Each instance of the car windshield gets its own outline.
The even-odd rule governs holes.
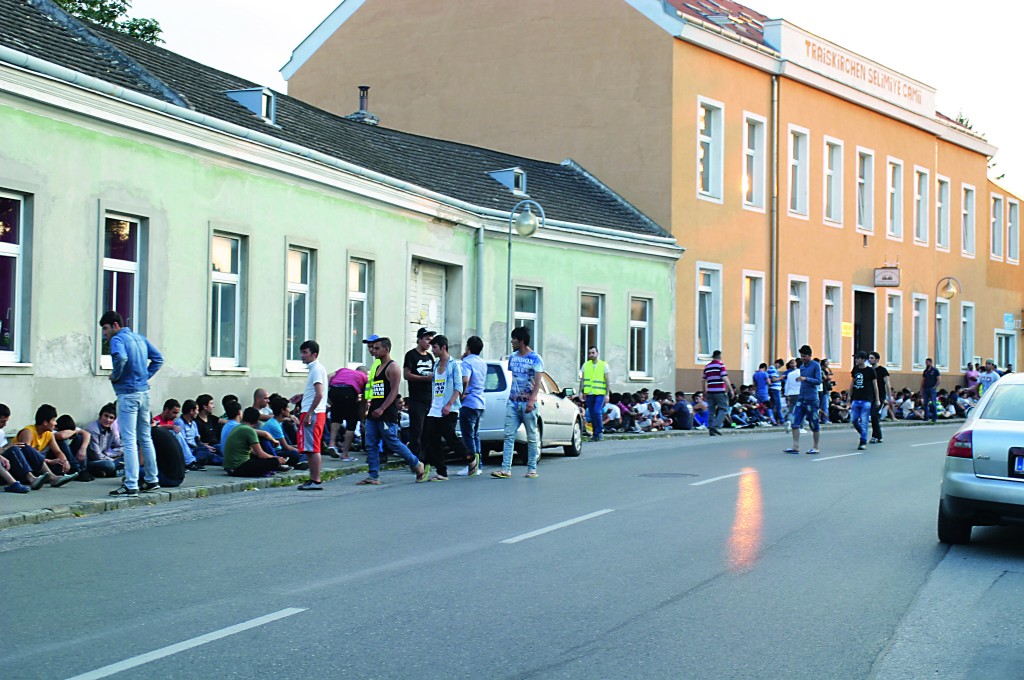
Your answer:
[[[995,420],[1004,420],[1024,422],[1024,385],[997,384],[981,416],[982,419]]]
[[[504,374],[499,365],[488,364],[487,369],[487,374],[485,379],[484,392],[504,392],[506,388],[506,382]]]

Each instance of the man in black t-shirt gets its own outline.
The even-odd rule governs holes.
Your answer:
[[[408,448],[419,457],[421,435],[426,416],[430,409],[432,397],[431,389],[434,369],[434,356],[429,352],[430,342],[436,332],[425,327],[418,330],[416,346],[405,354],[403,376],[409,386],[407,404],[410,419]]]
[[[880,424],[882,409],[892,402],[891,391],[889,383],[890,373],[881,363],[879,353],[875,351],[869,354],[869,364],[874,369],[877,383],[878,401],[873,404],[871,414],[872,437],[869,443],[882,443],[882,432]]]
[[[869,416],[878,400],[876,374],[874,368],[867,364],[868,354],[863,351],[858,351],[855,356],[855,365],[851,372],[852,379],[851,388],[851,421],[860,436],[858,450],[865,450],[868,438],[868,428]]]

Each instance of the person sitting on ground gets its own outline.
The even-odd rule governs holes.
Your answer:
[[[308,470],[308,462],[304,462],[304,458],[295,446],[291,445],[286,439],[282,427],[282,423],[291,418],[290,407],[290,400],[276,393],[269,397],[268,404],[272,411],[274,417],[269,420],[263,422],[260,428],[269,434],[272,439],[261,439],[261,445],[269,454],[286,458],[286,463],[295,469],[302,470]],[[276,446],[270,441],[277,441]]]
[[[175,431],[180,431],[180,427],[176,423],[181,413],[182,409],[181,404],[175,399],[171,398],[166,400],[163,407],[163,411],[154,417],[151,424],[152,426],[161,427]]]
[[[848,423],[850,418],[850,405],[844,393],[840,393],[833,391],[830,396],[829,403],[830,421],[834,423]]]
[[[678,391],[674,394],[676,400],[671,412],[672,414],[672,430],[692,430],[694,427],[694,413],[692,404],[686,398],[685,392]]]
[[[695,391],[692,397],[692,406],[694,414],[694,429],[701,430],[706,429],[709,421],[709,410],[702,391]]]
[[[195,422],[199,435],[200,442],[205,445],[210,453],[206,459],[206,465],[220,465],[222,461],[222,454],[219,448],[220,438],[219,425],[217,419],[213,414],[214,402],[212,395],[202,394],[195,399],[198,409]]]
[[[254,391],[253,398],[253,402],[252,407],[257,409],[260,414],[260,423],[264,422],[273,418],[273,414],[269,404],[270,393],[266,390],[262,388],[258,388]]]
[[[221,402],[224,413],[218,418],[218,424],[221,428],[221,435],[223,435],[223,426],[232,419],[228,414],[228,405],[235,402],[241,408],[239,400],[237,396],[232,394],[223,395]]]
[[[635,419],[632,412],[632,397],[627,393],[620,394],[616,405],[619,409],[623,432],[632,432],[636,431],[635,423]]]
[[[229,402],[225,405],[224,422],[221,428],[219,447],[222,453],[225,451],[225,445],[228,437],[233,430],[240,423],[243,409],[238,401]]]
[[[4,484],[3,491],[11,493],[27,493],[32,490],[30,485],[17,480],[11,473],[12,465],[7,456],[8,451],[21,447],[19,443],[9,443],[3,430],[10,415],[10,409],[5,405],[0,403],[0,448],[0,483]],[[29,473],[29,478],[34,481],[35,477]]]
[[[19,431],[17,437],[18,441],[42,455],[43,461],[49,469],[64,476],[73,475],[71,479],[77,478],[78,474],[72,470],[72,466],[58,444],[53,434],[56,427],[57,413],[56,408],[49,404],[42,404],[36,411],[34,424],[26,426]]]
[[[88,454],[88,470],[94,477],[115,477],[118,466],[123,466],[123,448],[116,425],[116,403],[107,403],[101,409],[97,419],[87,424],[85,428],[90,435]]]
[[[159,483],[162,488],[169,488],[178,487],[184,480],[186,473],[186,465],[182,443],[172,430],[157,426],[151,426],[151,435],[156,457],[158,471]],[[139,462],[144,468],[144,462]]]
[[[19,440],[9,442],[4,431],[11,414],[10,409],[4,404],[0,404],[0,453],[7,463],[1,465],[8,470],[15,480],[33,490],[38,490],[47,483],[55,487],[62,486],[75,478],[75,473],[64,475],[54,474],[46,464],[44,455]]]
[[[622,428],[622,420],[620,411],[615,402],[610,399],[602,406],[602,428],[604,432],[616,432]],[[613,397],[617,395],[610,395]]]
[[[224,450],[224,468],[229,475],[240,477],[267,477],[279,471],[284,472],[291,470],[284,457],[269,455],[260,445],[256,429],[259,425],[259,411],[249,406],[240,416],[240,422],[229,431]]]
[[[205,462],[212,455],[213,449],[202,442],[200,438],[198,427],[196,422],[199,409],[196,401],[189,399],[182,403],[180,416],[174,421],[179,433],[184,439],[192,455],[193,460],[185,465],[189,471],[205,471]]]
[[[54,438],[64,455],[71,465],[71,472],[77,472],[76,481],[90,482],[95,478],[88,470],[88,448],[91,436],[86,430],[78,427],[72,416],[65,414],[57,419],[54,432]]]

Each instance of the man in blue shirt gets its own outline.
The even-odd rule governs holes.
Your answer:
[[[933,364],[932,358],[926,358],[926,366],[922,374],[922,378],[921,391],[924,404],[925,418],[930,419],[933,423],[937,421],[936,394],[940,378],[940,372]]]
[[[140,489],[144,492],[160,490],[155,448],[152,441],[150,422],[150,397],[148,380],[152,378],[162,366],[163,358],[159,351],[144,337],[123,326],[124,319],[117,311],[106,311],[99,320],[103,335],[109,342],[112,361],[111,382],[117,398],[117,420],[124,451],[125,475],[123,485],[109,495],[120,497],[137,497]],[[146,479],[139,483],[139,453],[140,449],[144,460]]]
[[[463,395],[459,417],[462,439],[470,453],[474,455],[474,461],[467,467],[467,475],[474,476],[482,474],[481,465],[481,448],[479,434],[479,424],[485,410],[484,389],[487,372],[487,363],[482,359],[483,341],[479,336],[472,336],[467,340],[465,351],[462,357]]]
[[[768,367],[766,363],[761,363],[758,369],[753,375],[753,380],[755,388],[755,396],[758,402],[765,407],[769,414],[771,414],[770,403],[770,380],[768,372]]]
[[[492,477],[505,479],[511,477],[511,467],[515,440],[519,425],[523,424],[527,434],[528,450],[527,478],[536,478],[539,453],[539,437],[537,427],[536,403],[541,383],[538,374],[544,371],[543,362],[540,356],[529,347],[531,337],[528,327],[517,327],[511,331],[511,343],[513,351],[508,360],[508,365],[512,378],[504,424],[504,444],[501,470],[492,472]]]
[[[808,419],[813,435],[813,447],[806,452],[810,454],[818,454],[820,427],[818,415],[819,403],[817,387],[822,381],[820,364],[812,360],[812,350],[807,344],[799,349],[800,358],[799,375],[796,379],[800,388],[800,393],[795,407],[792,428],[793,446],[783,451],[786,453],[799,454],[799,446],[800,428],[805,417]]]
[[[774,424],[779,425],[783,424],[782,407],[782,398],[783,378],[779,371],[786,363],[780,358],[767,367],[767,373],[769,380],[769,388],[771,408],[771,412]]]

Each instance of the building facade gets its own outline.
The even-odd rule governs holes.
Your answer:
[[[1018,337],[1024,297],[1020,261],[1020,200],[988,179],[986,165],[997,149],[978,134],[935,111],[935,89],[793,25],[727,0],[567,0],[557,3],[523,0],[514,11],[494,0],[455,4],[434,0],[345,0],[295,51],[283,71],[292,93],[331,110],[345,110],[338,96],[363,82],[375,87],[377,112],[407,130],[497,146],[504,150],[544,157],[568,153],[619,188],[625,197],[672,231],[689,252],[677,271],[676,384],[689,390],[699,387],[700,369],[715,348],[748,380],[759,362],[792,355],[805,342],[844,373],[854,350],[879,350],[897,385],[915,387],[926,357],[933,356],[943,372],[961,374],[967,363],[991,357],[1002,367],[1018,364]]]

